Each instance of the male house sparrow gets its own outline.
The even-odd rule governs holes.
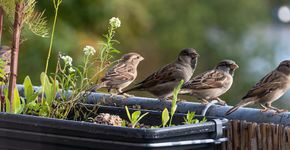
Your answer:
[[[137,67],[140,62],[141,61],[145,59],[139,54],[137,53],[129,53],[124,55],[123,55],[116,65],[109,69],[108,71],[102,79],[101,77],[101,83],[93,87],[93,89],[98,90],[96,89],[103,88],[108,88],[108,92],[111,92],[111,89],[116,89],[118,93],[121,93],[123,89],[133,82],[136,79],[137,75]]]
[[[290,60],[286,60],[281,62],[277,68],[268,74],[259,81],[256,85],[252,87],[237,105],[236,105],[228,111],[227,110],[226,115],[228,115],[235,111],[240,107],[241,107],[252,104],[259,103],[261,107],[265,108],[264,109],[260,111],[264,112],[270,109],[274,110],[278,113],[286,110],[276,108],[270,105],[275,101],[278,99],[289,89],[290,85]]]
[[[166,99],[171,96],[174,89],[178,85],[181,80],[188,81],[191,77],[196,67],[197,61],[198,56],[199,56],[195,49],[191,48],[186,48],[181,51],[178,56],[177,60],[169,64],[158,70],[146,78],[146,79],[139,83],[134,86],[134,87],[124,91],[123,93],[136,90],[143,91],[147,91],[158,97],[158,99],[163,100],[161,99]]]
[[[220,99],[219,96],[223,94],[229,90],[233,82],[233,78],[234,72],[239,66],[233,61],[231,60],[224,60],[220,62],[219,62],[215,69],[207,71],[199,75],[198,75],[183,85],[180,91],[180,94],[189,94],[194,96],[201,100],[205,103],[208,103],[208,99],[209,100],[217,99],[221,104],[225,104],[225,102]]]

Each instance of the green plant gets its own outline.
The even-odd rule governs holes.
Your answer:
[[[104,35],[105,41],[102,41],[98,43],[101,45],[100,52],[98,56],[99,65],[96,74],[91,78],[93,79],[97,76],[109,66],[112,64],[111,60],[112,60],[114,52],[115,53],[120,53],[120,51],[115,48],[114,45],[115,44],[120,44],[118,43],[120,42],[115,39],[114,38],[116,31],[116,29],[120,27],[121,25],[121,21],[116,17],[112,17],[109,21],[108,33]]]
[[[45,94],[45,99],[46,101],[42,103],[48,103],[48,105],[51,105],[56,96],[57,92],[58,94],[59,88],[59,84],[57,80],[53,80],[52,77],[50,80],[48,77],[45,73],[41,73],[40,79],[41,77],[42,90]]]
[[[184,118],[184,122],[185,120],[184,124],[191,124],[202,123],[207,121],[206,117],[202,117],[204,118],[200,121],[197,119],[195,119],[195,112],[191,112],[189,110],[187,114]]]
[[[25,104],[24,110],[23,112],[24,114],[28,114],[39,115],[40,110],[41,106],[41,104],[37,102],[37,100],[39,92],[35,92],[33,88],[33,86],[29,76],[25,76],[27,77],[25,78],[23,83],[24,87]]]
[[[71,111],[74,106],[81,100],[86,98],[85,93],[91,86],[90,82],[91,82],[93,77],[89,76],[89,69],[94,63],[92,58],[97,51],[91,46],[86,46],[83,50],[83,63],[79,66],[73,66],[73,58],[67,55],[63,55],[59,54],[57,63],[56,70],[53,77],[48,77],[47,73],[42,73],[41,76],[42,91],[41,102],[37,101],[33,101],[27,105],[26,111],[35,114],[55,118],[66,119],[68,115]],[[110,21],[110,26],[111,32],[115,33],[116,25],[112,25]],[[111,42],[107,43],[112,45],[112,39],[108,38]],[[59,92],[59,97],[56,98],[56,93]],[[109,53],[105,53],[111,55],[111,51]],[[104,55],[101,57],[105,57],[108,55]],[[102,68],[104,69],[108,67],[107,66]],[[109,59],[104,58],[105,61]]]
[[[6,88],[4,89],[5,101],[6,107],[5,112],[9,112],[11,113],[18,114],[22,113],[25,105],[25,103],[24,99],[19,96],[19,93],[17,88],[14,89],[14,102],[12,103],[9,101],[8,96],[8,89]]]
[[[15,94],[14,93],[16,86],[17,75],[18,65],[18,58],[20,45],[21,33],[24,26],[25,25],[27,25],[30,30],[31,31],[35,34],[42,37],[46,37],[48,31],[46,27],[46,21],[44,17],[43,18],[43,13],[44,12],[40,13],[35,10],[36,2],[35,0],[8,0],[13,2],[8,3],[7,0],[4,0],[0,2],[1,5],[4,9],[11,10],[13,5],[14,7],[15,5],[14,14],[13,33],[12,46],[11,65],[9,83],[8,99],[10,100],[10,111],[15,113],[14,106],[13,102],[18,101],[14,98]],[[5,11],[12,13],[10,11]]]
[[[52,29],[50,40],[49,48],[47,57],[46,62],[45,69],[44,73],[47,74],[48,67],[51,55],[51,54],[53,43],[54,36],[56,23],[57,21],[58,11],[59,7],[62,2],[62,0],[51,0],[53,1],[54,9],[55,9],[54,14],[54,19]],[[42,97],[41,101],[43,101],[44,93],[42,93]]]
[[[5,64],[5,63],[0,57],[0,112],[6,109],[4,107],[5,101],[5,96],[3,92],[4,87],[6,83],[5,82],[6,78],[6,74],[4,70]]]
[[[24,95],[26,99],[26,103],[28,104],[35,101],[38,96],[39,93],[34,91],[34,90],[31,80],[29,76],[26,76],[23,83],[24,89]]]
[[[0,57],[0,86],[7,84],[5,83],[6,77],[6,72],[4,70],[6,64]]]
[[[170,114],[169,113],[167,108],[164,108],[163,112],[162,110],[162,125],[160,126],[165,127],[168,123],[169,120],[169,125],[167,126],[173,126],[172,122],[175,112],[177,108],[177,106],[178,94],[184,82],[184,80],[181,80],[177,87],[174,89],[173,93],[173,97],[171,105]]]
[[[168,109],[166,107],[162,112],[162,127],[166,127],[167,124],[170,118],[169,115]]]
[[[183,85],[184,81],[185,80],[181,80],[177,87],[174,89],[173,93],[173,97],[171,105],[170,116],[169,126],[173,125],[172,124],[172,120],[174,115],[177,108],[177,106],[178,94],[180,90],[182,85]]]
[[[23,113],[28,114],[30,114],[40,116],[46,116],[46,117],[50,116],[52,108],[53,102],[55,99],[56,95],[59,91],[59,83],[51,78],[49,80],[49,77],[44,73],[43,72],[40,76],[42,87],[40,91],[34,91],[32,83],[28,75],[23,82],[24,87],[25,105]],[[38,95],[42,93],[42,92],[46,94],[45,95],[42,101],[39,99]]]
[[[49,47],[48,54],[46,62],[45,70],[45,74],[47,74],[48,67],[51,54],[53,43],[54,36],[56,23],[57,22],[58,12],[59,7],[62,2],[62,0],[51,0],[53,1],[54,9],[55,9],[53,25],[52,26],[52,30],[50,38],[50,43]]]
[[[136,124],[144,117],[148,114],[148,112],[143,114],[144,115],[141,115],[141,111],[136,111],[131,114],[133,115],[131,115],[127,106],[125,106],[125,111],[126,109],[127,116],[132,126],[132,128],[135,128]]]

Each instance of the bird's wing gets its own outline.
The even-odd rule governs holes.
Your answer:
[[[120,63],[122,64],[118,64],[114,66],[114,67],[109,70],[108,71],[105,76],[101,79],[102,82],[110,80],[111,81],[116,81],[120,80],[125,82],[128,81],[134,80],[135,76],[134,78],[134,69],[132,65],[124,64],[126,63]]]
[[[220,88],[224,86],[227,81],[227,76],[225,72],[217,70],[212,70],[203,73],[195,77],[184,85],[183,88],[187,88],[197,90],[207,89],[216,88]]]
[[[136,89],[137,87],[140,89],[148,88],[165,83],[173,81],[179,81],[183,79],[184,79],[184,68],[181,67],[173,63],[166,66],[155,72],[146,78],[146,79],[141,82],[137,84],[136,85]]]
[[[284,83],[283,80],[286,80],[281,76],[280,72],[276,71],[273,71],[269,73],[258,82],[257,84],[252,87],[242,99],[245,99],[251,97],[257,97],[259,98],[266,95],[279,88],[281,88],[283,83]]]
[[[282,87],[282,83],[280,82],[267,82],[269,83],[260,84],[259,86],[255,86],[247,92],[247,94],[241,99],[246,99],[251,97],[255,97],[260,98],[266,96],[272,92]]]

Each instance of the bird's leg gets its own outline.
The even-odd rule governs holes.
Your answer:
[[[123,94],[126,98],[133,97],[134,97],[134,95],[126,94],[128,93],[123,93],[122,96]],[[122,89],[117,89],[118,93],[118,95],[122,93],[123,92]]]
[[[163,97],[162,97],[158,97],[158,101],[159,100],[163,102],[167,102],[165,101],[170,99]]]
[[[279,113],[288,111],[289,110],[279,109],[277,108],[272,106],[271,103],[266,103],[266,106],[269,108],[274,110],[275,111],[277,112],[275,113]]]
[[[117,95],[117,93],[112,92],[112,87],[110,87],[109,86],[108,91],[110,94],[110,98],[111,98]]]
[[[205,99],[201,99],[202,104],[208,104],[209,102]]]
[[[262,112],[267,112],[269,108],[265,106],[262,104],[259,105],[263,108],[265,108],[260,110]]]
[[[215,97],[217,98],[213,98],[215,99],[222,105],[224,106],[227,105],[225,101],[224,101],[218,97]]]

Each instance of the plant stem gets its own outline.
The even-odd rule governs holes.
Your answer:
[[[17,3],[16,2],[15,15],[13,29],[13,38],[12,45],[11,60],[10,73],[9,88],[8,97],[10,101],[10,112],[14,112],[14,103],[14,90],[16,86],[18,63],[19,48],[20,44],[21,29],[23,24],[23,21],[25,3],[22,1],[21,1]]]
[[[58,14],[58,10],[60,3],[61,5],[62,0],[57,0],[57,3],[56,0],[53,0],[54,8],[55,8],[55,12],[53,24],[51,35],[50,39],[50,43],[48,52],[47,61],[46,59],[45,74],[47,75],[48,68],[49,62],[51,55],[51,54],[53,43],[55,28]],[[41,99],[41,103],[43,103],[44,94],[44,90],[42,93]],[[44,85],[42,86],[45,86],[45,82]]]
[[[0,47],[2,42],[2,37],[3,23],[4,11],[1,5],[0,8]],[[4,111],[5,106],[4,105],[5,99],[4,99],[3,90],[4,86],[1,85],[0,88],[0,111]]]
[[[85,77],[83,78],[87,80],[88,83],[88,72],[87,74],[88,68],[89,56],[85,56],[84,62],[83,75],[81,76]],[[82,89],[84,85],[85,80],[83,80],[82,79],[80,88]]]
[[[103,45],[100,56],[101,61],[100,70],[103,70],[104,64],[107,61],[108,57],[109,51],[112,47],[111,45],[111,41],[114,35],[113,31],[114,29],[111,25],[108,30],[107,41],[105,45],[104,47]]]
[[[0,5],[0,45],[1,47],[2,39],[2,35],[3,25],[3,21],[4,11],[2,7]]]
[[[53,1],[54,3],[55,12],[53,24],[52,28],[52,32],[51,35],[49,48],[48,53],[47,59],[46,61],[45,74],[47,74],[48,67],[51,54],[53,43],[55,28],[57,20],[58,13],[58,9],[61,2],[61,0],[58,0],[58,1],[56,4],[55,1]]]

